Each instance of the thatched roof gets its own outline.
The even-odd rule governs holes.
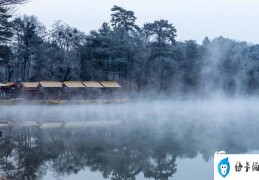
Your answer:
[[[12,82],[7,82],[6,84],[8,87],[13,86],[18,86],[16,83]]]
[[[21,82],[20,86],[23,88],[37,88],[39,84],[39,82]]]
[[[103,88],[103,87],[99,82],[93,81],[84,81],[83,83],[86,87],[99,88]]]
[[[62,83],[64,84],[64,86],[72,88],[81,88],[86,87],[81,83],[83,82],[77,81],[66,81]]]
[[[121,87],[117,82],[113,81],[102,81],[101,83],[104,87],[109,88],[120,88]]]
[[[55,81],[40,81],[40,83],[39,83],[41,87],[50,88],[59,88],[63,87],[61,82]]]
[[[0,82],[0,87],[7,87],[8,85],[1,83]]]

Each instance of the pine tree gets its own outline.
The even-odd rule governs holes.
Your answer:
[[[4,8],[0,7],[0,44],[6,44],[7,41],[12,37],[13,33],[11,31],[11,22],[10,24],[9,20],[11,17],[11,15],[9,15],[7,10]]]

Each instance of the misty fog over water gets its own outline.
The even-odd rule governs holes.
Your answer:
[[[15,125],[10,130],[8,135],[1,142],[0,154],[2,174],[12,179],[46,178],[48,179],[60,177],[62,179],[71,179],[89,176],[113,179],[183,179],[188,177],[197,178],[212,177],[212,157],[216,151],[223,150],[229,153],[246,153],[259,150],[258,138],[259,118],[258,98],[242,98],[234,99],[214,98],[209,100],[148,100],[130,101],[126,103],[118,104],[61,105],[29,105],[1,106],[0,115],[2,120],[11,120]],[[62,127],[57,129],[42,129],[38,127],[24,127],[20,126],[23,122],[34,120],[41,124],[48,122],[65,122],[120,121],[119,125],[97,127],[82,127],[67,129]],[[199,166],[207,167],[207,172],[201,177]],[[190,170],[191,163],[194,167]]]
[[[206,8],[206,3],[198,4],[197,14],[203,15],[201,19],[194,15],[183,2],[178,6],[181,17],[198,21],[207,16],[210,23],[202,23],[209,27],[215,26],[216,34],[205,37],[201,42],[191,39],[178,41],[177,36],[184,32],[179,24],[161,17],[161,8],[157,8],[159,14],[155,20],[151,16],[144,24],[140,24],[142,11],[135,15],[139,8],[149,9],[149,3],[142,7],[137,4],[138,8],[122,6],[116,4],[110,7],[110,16],[100,21],[99,27],[87,32],[81,31],[74,23],[57,20],[48,28],[35,15],[25,15],[18,17],[15,12],[21,5],[32,2],[25,0],[0,0],[0,180],[2,176],[9,180],[79,180],[83,179],[98,180],[102,179],[119,180],[142,180],[146,179],[165,180],[213,180],[213,156],[216,151],[225,151],[230,154],[259,152],[258,132],[259,126],[259,45],[225,37],[228,27],[224,27],[225,31],[220,32],[220,25],[212,21],[213,17],[204,15],[209,9],[215,9],[216,14],[210,14],[222,18],[226,9],[230,18],[237,19],[241,28],[237,31],[247,34],[251,29],[243,13],[254,12],[252,6],[241,7],[239,3],[232,4],[219,2]],[[72,19],[73,1],[69,11],[64,9],[64,2],[59,13],[55,13],[55,20],[62,11]],[[158,2],[164,6],[172,18],[177,18],[169,3]],[[241,19],[232,15],[232,10],[239,11]],[[195,28],[187,29],[189,35],[195,34]],[[41,85],[55,81],[58,85]],[[87,17],[81,14],[80,22]],[[90,13],[90,6],[83,10]],[[98,4],[98,10],[106,4]],[[228,23],[230,27],[237,22]],[[96,84],[87,86],[86,82]],[[94,19],[93,14],[89,18]]]

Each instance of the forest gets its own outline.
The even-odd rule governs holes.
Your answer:
[[[259,45],[233,40],[222,36],[212,39],[204,37],[203,43],[199,44],[194,40],[176,41],[177,29],[172,22],[162,19],[147,23],[140,27],[136,22],[137,18],[133,11],[117,6],[111,7],[111,21],[102,23],[99,29],[88,32],[84,32],[61,21],[57,21],[48,29],[34,16],[24,15],[20,17],[13,17],[14,9],[21,4],[27,2],[24,0],[0,0],[0,83],[48,80],[66,81],[73,80],[83,81],[92,80],[98,81],[111,80],[118,81],[123,87],[124,93],[132,96],[159,95],[207,95],[216,92],[224,93],[228,95],[257,95],[259,87]]]

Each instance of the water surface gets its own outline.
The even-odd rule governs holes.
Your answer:
[[[213,156],[216,150],[224,150],[230,153],[244,153],[259,150],[258,135],[258,126],[259,108],[256,100],[222,100],[200,101],[150,101],[130,102],[123,104],[63,105],[59,106],[33,105],[1,106],[0,119],[9,119],[16,125],[9,128],[3,127],[1,128],[5,135],[0,144],[0,158],[1,174],[9,179],[62,179],[66,180],[71,179],[112,179],[116,180],[125,179],[133,180],[156,179],[164,180],[169,179],[181,180],[194,179],[204,180],[213,179]],[[107,126],[100,126],[69,128],[42,129],[38,126],[34,127],[22,127],[23,121],[35,120],[40,124],[48,122],[60,122],[64,123],[71,122],[109,121],[120,120],[119,124]]]

